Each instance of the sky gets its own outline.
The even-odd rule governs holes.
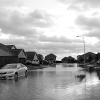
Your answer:
[[[71,56],[76,58],[78,54],[79,55],[84,53],[84,44],[85,43],[85,52],[92,52],[96,53],[100,52],[100,4],[100,0],[0,0],[0,43],[2,43],[6,45],[14,45],[18,48],[22,48],[26,51],[34,51],[38,53],[38,54],[42,54],[44,57],[49,54],[53,53],[57,56],[57,60],[61,60],[64,56],[65,57]],[[83,41],[83,37],[84,39],[85,42],[84,42]],[[76,36],[80,36],[81,37],[76,37]]]

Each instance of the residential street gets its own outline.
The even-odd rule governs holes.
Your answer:
[[[77,64],[70,64],[72,65],[68,67],[69,64],[57,64],[56,67],[49,67],[41,69],[29,70],[28,76],[27,78],[23,77],[20,77],[16,82],[13,80],[0,80],[0,99],[3,100],[85,100],[99,100],[100,96],[100,75],[95,72],[90,73],[83,70],[82,69],[84,68],[77,67]]]

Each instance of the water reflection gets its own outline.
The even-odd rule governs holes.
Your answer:
[[[50,64],[50,67],[56,67],[56,63],[52,63],[54,64]]]
[[[23,77],[21,78],[16,82],[12,80],[0,80],[0,99],[3,100],[85,100],[83,99],[92,100],[100,100],[97,98],[100,98],[99,93],[100,95],[100,73],[98,72],[93,72],[89,73],[89,71],[86,71],[82,69],[84,68],[77,67],[77,64],[73,64],[73,67],[63,67],[67,65],[65,64],[58,64],[60,65],[56,65],[56,67],[51,67],[42,69],[38,69],[33,71],[29,71],[28,76],[27,78]]]
[[[75,67],[75,64],[71,63],[63,63],[62,66],[65,67]]]
[[[96,71],[99,81],[100,79],[100,71]]]
[[[85,75],[77,75],[74,77],[79,78],[79,82],[80,82],[87,76]]]

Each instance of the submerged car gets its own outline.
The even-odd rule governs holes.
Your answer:
[[[18,77],[23,76],[27,77],[28,70],[26,66],[23,64],[19,63],[15,63],[13,64],[8,64],[1,68],[0,71],[0,79],[14,79],[16,82],[18,79]]]

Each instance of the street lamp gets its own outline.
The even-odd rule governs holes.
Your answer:
[[[80,36],[75,36],[77,37],[81,37],[83,39],[84,49],[84,68],[85,66],[85,42],[84,37]]]
[[[85,66],[85,42],[84,37],[80,36],[75,36],[77,37],[81,37],[83,39],[84,49],[84,68]],[[86,71],[85,73],[85,90],[86,88]],[[86,95],[86,89],[85,91],[85,97]]]

